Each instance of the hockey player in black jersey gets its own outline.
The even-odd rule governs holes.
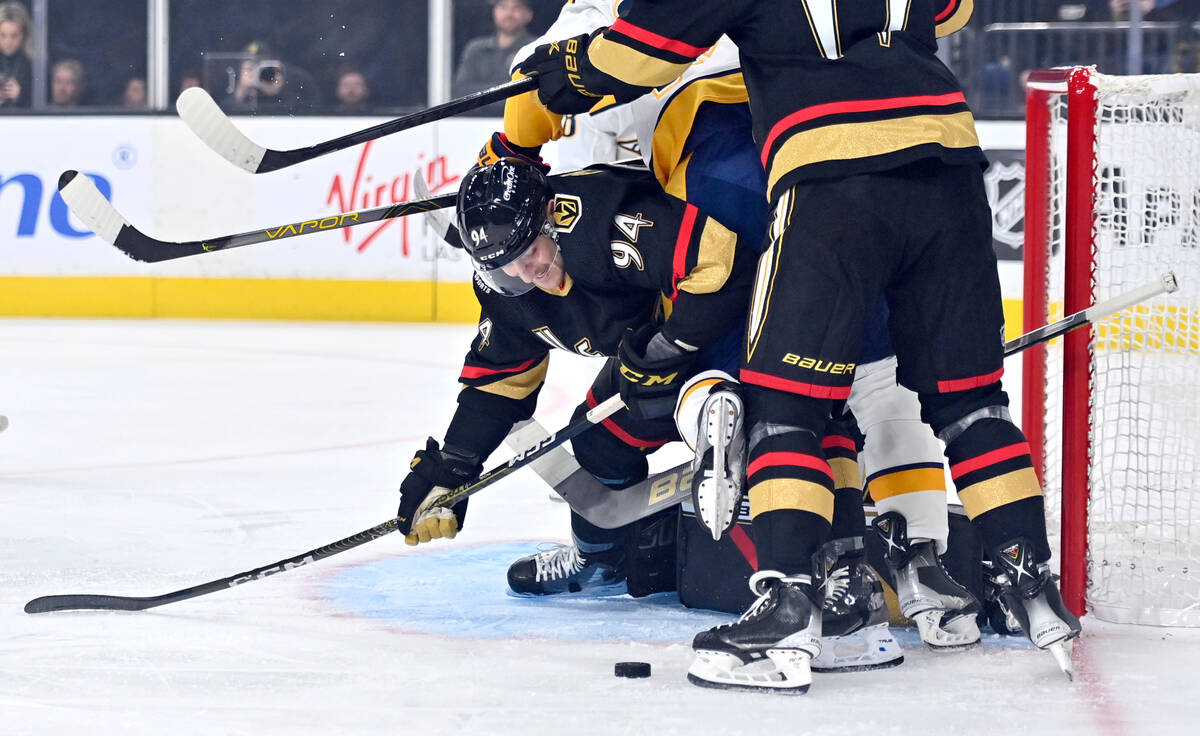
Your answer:
[[[1011,421],[1001,383],[1003,316],[980,165],[986,163],[961,86],[936,57],[937,39],[964,26],[973,5],[963,0],[829,2],[825,0],[665,0],[627,4],[607,31],[541,46],[523,69],[539,74],[539,99],[554,112],[573,113],[589,109],[605,94],[628,100],[672,79],[724,33],[737,42],[774,215],[752,302],[741,379],[746,388],[749,433],[748,482],[758,558],[763,571],[755,580],[759,601],[735,624],[697,635],[691,679],[701,685],[804,692],[809,683],[808,663],[819,635],[810,558],[829,532],[832,477],[820,453],[819,432],[833,401],[849,394],[868,308],[886,296],[900,382],[919,394],[923,418],[943,440],[960,497],[993,557],[1006,564],[1002,597],[1035,645],[1052,650],[1064,670],[1070,668],[1067,641],[1079,633],[1079,622],[1062,604],[1050,567],[1042,495],[1023,434]]]
[[[458,234],[475,270],[474,288],[481,307],[479,330],[465,359],[457,408],[441,445],[431,438],[413,460],[412,469],[401,486],[400,529],[412,544],[457,534],[466,503],[452,510],[426,507],[438,494],[435,487],[454,487],[479,475],[481,464],[518,421],[531,417],[545,376],[551,347],[608,358],[575,416],[620,391],[628,407],[572,442],[577,462],[609,488],[620,490],[647,477],[647,454],[678,437],[673,412],[680,384],[701,368],[735,368],[753,273],[753,249],[717,221],[663,192],[656,181],[643,167],[597,166],[573,174],[545,177],[537,165],[525,159],[508,158],[469,171],[458,193]],[[603,530],[572,514],[574,544],[518,561],[509,571],[509,584],[518,594],[540,594],[600,587],[646,595],[673,581],[674,509],[618,530]],[[653,558],[663,551],[670,570],[639,575],[630,557],[641,553]],[[658,541],[648,551],[632,537]]]

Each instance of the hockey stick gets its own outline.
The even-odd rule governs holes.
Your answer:
[[[416,200],[373,209],[332,215],[239,234],[220,236],[200,241],[174,242],[155,239],[134,228],[95,186],[91,179],[72,170],[61,174],[58,188],[70,211],[103,240],[119,249],[134,260],[150,263],[223,250],[327,230],[332,230],[400,217],[455,205],[457,193],[427,199]]]
[[[693,472],[689,461],[665,470],[619,492],[613,492],[580,467],[574,457],[560,446],[533,462],[531,467],[574,511],[596,526],[611,529],[632,523],[690,498]],[[1037,344],[1050,340],[1080,326],[1091,323],[1154,296],[1175,291],[1178,287],[1173,272],[1166,272],[1157,280],[1131,291],[1104,301],[1059,321],[1030,332],[1005,344],[1005,355],[1010,356]],[[505,441],[513,449],[534,444],[549,436],[546,431],[535,419],[516,427]]]
[[[203,143],[234,165],[251,173],[264,173],[284,168],[384,136],[456,115],[537,88],[536,76],[529,76],[464,96],[436,106],[352,133],[306,147],[288,150],[269,149],[255,143],[242,133],[205,90],[199,87],[186,90],[179,96],[176,105],[180,117]]]
[[[24,605],[25,612],[31,614],[65,610],[114,610],[139,611],[234,587],[315,562],[356,547],[396,531],[398,521],[394,518],[345,538],[272,564],[191,587],[152,597],[144,597],[85,594],[52,595],[35,598]],[[508,462],[485,473],[476,480],[447,492],[434,503],[439,506],[450,506],[476,493],[518,469],[533,462],[572,438],[586,431],[625,406],[617,394],[596,406],[579,419],[514,456]]]
[[[1120,295],[1111,298],[1068,316],[1061,320],[1034,330],[1006,343],[1004,347],[1004,353],[1006,357],[1064,334],[1074,329],[1120,311],[1159,294],[1175,292],[1178,288],[1178,284],[1172,271],[1168,271],[1161,275],[1159,279]]]

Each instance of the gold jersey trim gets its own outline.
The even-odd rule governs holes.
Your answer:
[[[696,264],[687,275],[678,284],[678,290],[693,294],[705,294],[714,293],[721,289],[727,281],[732,270],[738,236],[713,218],[707,218],[700,239]]]
[[[485,385],[473,386],[477,390],[491,394],[519,400],[527,397],[541,386],[546,377],[549,360],[544,358],[534,367],[526,371]]]
[[[653,132],[651,163],[656,177],[668,193],[686,200],[686,185],[685,178],[687,161],[682,155],[700,106],[706,102],[729,104],[747,103],[749,98],[746,90],[742,73],[732,71],[722,76],[696,79],[689,82],[666,102]]]
[[[1030,468],[1022,468],[968,486],[957,491],[969,519],[974,519],[982,514],[999,507],[1024,499],[1042,495],[1042,491],[1034,470]]]
[[[595,38],[589,45],[587,52],[590,61],[596,69],[629,84],[646,87],[659,87],[678,78],[693,62],[673,63],[643,53],[623,44],[609,40],[602,35]]]
[[[807,511],[823,517],[828,521],[832,520],[834,504],[834,494],[824,486],[816,483],[795,479],[786,478],[768,480],[753,485],[748,492],[752,519],[761,514],[779,510],[794,510]]]
[[[827,459],[834,476],[834,487],[838,489],[851,488],[862,490],[862,477],[858,462],[854,459],[838,457]]]
[[[928,491],[945,491],[945,473],[943,468],[914,468],[885,474],[871,479],[868,484],[868,490],[873,500],[878,501],[910,493]]]
[[[930,143],[935,143],[950,149],[963,149],[979,146],[972,114],[968,110],[956,113],[920,115],[876,121],[829,125],[793,134],[778,149],[770,161],[767,189],[769,193],[784,175],[808,165],[830,161],[862,159],[887,154]]]

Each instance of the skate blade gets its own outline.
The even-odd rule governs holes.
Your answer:
[[[840,637],[821,637],[821,652],[812,660],[810,667],[813,672],[828,673],[858,672],[895,667],[903,663],[904,659],[901,649],[885,622],[874,627],[868,627]]]
[[[735,511],[740,504],[741,494],[734,491],[724,477],[715,476],[692,481],[696,484],[693,502],[698,520],[705,529],[709,531],[714,541],[720,541],[725,532],[733,526]]]
[[[1074,677],[1072,657],[1072,646],[1069,640],[1063,640],[1047,647],[1047,649],[1054,657],[1057,664],[1070,681],[1074,682]]]
[[[508,587],[505,592],[509,597],[525,599],[558,598],[598,598],[622,596],[628,594],[628,586],[626,581],[621,582],[581,588],[581,590],[575,591],[570,590],[538,593],[534,592],[527,593],[515,591]]]
[[[964,631],[953,631],[942,626],[941,621],[944,611],[936,610],[928,610],[911,616],[912,620],[916,623],[922,640],[931,651],[945,652],[960,651],[973,648],[980,644],[981,636],[977,626],[971,626],[963,623]],[[958,622],[952,621],[950,625]]]
[[[746,664],[732,654],[709,650],[696,650],[696,658],[688,669],[687,679],[697,686],[716,689],[737,690],[795,695],[805,694],[811,685],[810,654],[803,649],[769,649],[764,658]]]

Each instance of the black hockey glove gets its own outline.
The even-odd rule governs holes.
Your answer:
[[[525,75],[538,74],[537,94],[540,102],[550,111],[560,114],[581,114],[587,112],[598,103],[604,95],[591,92],[584,85],[584,78],[580,75],[583,68],[591,68],[586,55],[588,44],[593,34],[583,34],[578,36],[538,46],[533,52],[519,67],[517,71]]]
[[[657,419],[670,415],[674,408],[678,391],[688,376],[688,371],[696,356],[667,339],[652,323],[626,333],[618,348],[618,358],[620,365],[620,394],[630,413],[641,420]]]
[[[431,505],[445,492],[474,480],[479,476],[482,466],[476,457],[462,454],[449,449],[441,450],[437,441],[430,437],[425,449],[417,452],[410,466],[411,471],[401,484],[399,507],[397,513],[397,530],[404,535],[406,543],[413,545],[439,538],[454,538],[463,525],[468,499],[464,499],[451,509]]]
[[[518,157],[531,162],[544,173],[549,173],[551,167],[543,161],[539,153],[540,147],[532,148],[517,145],[508,140],[506,134],[496,131],[482,148],[477,157],[477,163],[481,166],[490,165],[502,158],[511,157]]]

